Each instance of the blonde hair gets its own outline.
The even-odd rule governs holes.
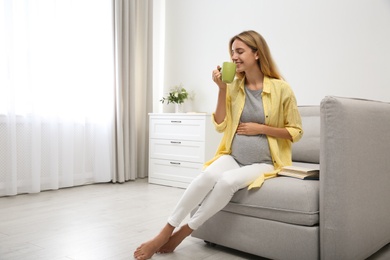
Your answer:
[[[244,31],[237,35],[231,38],[229,45],[229,52],[232,59],[232,45],[234,41],[238,39],[244,43],[250,48],[251,48],[253,52],[257,54],[259,58],[257,62],[259,67],[263,74],[269,77],[279,79],[283,79],[275,63],[272,58],[268,45],[263,37],[258,33],[252,30]],[[240,72],[236,74],[239,78],[243,78],[245,74],[244,72]]]

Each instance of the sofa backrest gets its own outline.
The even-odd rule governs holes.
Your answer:
[[[302,139],[292,145],[292,160],[298,162],[316,163],[318,164],[320,160],[320,106],[299,106],[298,108],[300,112],[302,120],[302,125],[304,133]]]

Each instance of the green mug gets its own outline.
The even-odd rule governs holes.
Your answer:
[[[235,78],[236,70],[236,64],[232,62],[223,62],[222,67],[222,72],[221,70],[222,76],[222,81],[225,83],[229,83],[233,82],[234,78]]]

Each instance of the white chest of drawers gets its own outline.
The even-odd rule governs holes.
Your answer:
[[[149,116],[149,126],[150,130],[149,135],[149,183],[159,184],[177,187],[186,188],[191,181],[201,172],[204,162],[212,158],[214,155],[222,135],[216,132],[211,120],[211,115],[205,114],[165,113],[151,113]]]

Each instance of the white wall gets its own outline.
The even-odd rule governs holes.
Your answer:
[[[211,79],[211,72],[219,64],[228,59],[228,42],[230,38],[244,30],[254,29],[264,36],[283,75],[295,91],[299,105],[318,105],[324,96],[331,95],[372,99],[390,102],[390,1],[386,0],[317,0],[275,0],[271,1],[257,0],[169,0],[162,1],[154,0],[160,3],[154,6],[156,12],[162,14],[154,22],[160,26],[154,30],[161,37],[154,43],[158,50],[155,54],[161,65],[154,73],[159,72],[162,76],[154,82],[154,112],[172,111],[171,106],[161,105],[158,101],[168,90],[171,86],[181,83],[188,89],[195,92],[196,96],[192,104],[187,104],[186,110],[212,112],[215,107],[217,88]],[[164,29],[165,41],[162,45],[161,33]],[[163,20],[166,26],[161,26]]]

